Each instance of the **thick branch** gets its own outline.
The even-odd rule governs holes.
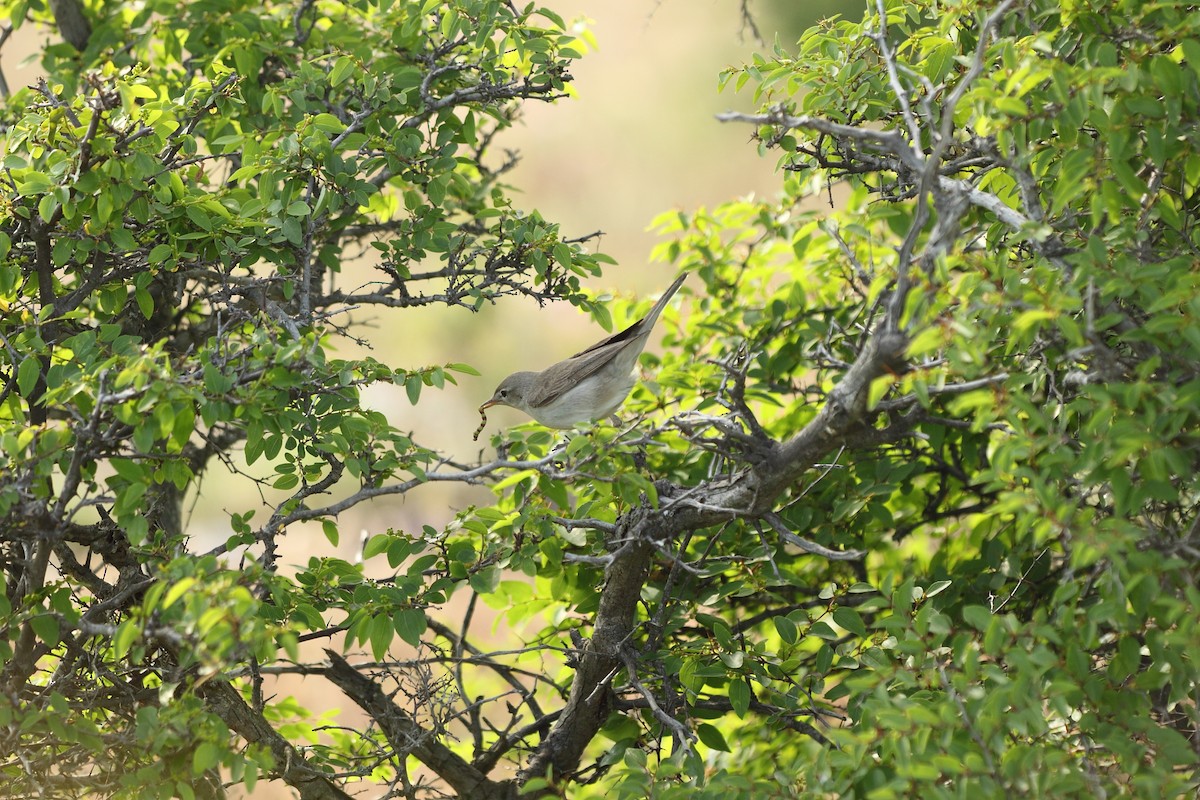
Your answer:
[[[301,800],[350,800],[350,796],[340,789],[322,773],[308,766],[307,762],[299,752],[258,714],[253,711],[231,685],[222,681],[212,681],[201,690],[210,708],[218,714],[228,726],[249,742],[264,744],[273,755],[280,777],[299,792]]]
[[[901,370],[908,338],[896,330],[873,334],[862,352],[837,385],[830,391],[825,404],[814,419],[792,438],[776,446],[768,463],[754,470],[757,498],[754,506],[761,513],[769,511],[778,495],[834,448],[849,434],[861,426],[867,414],[867,399],[871,383],[883,375]]]
[[[502,800],[515,797],[515,786],[493,782],[436,739],[434,733],[424,729],[386,696],[378,684],[360,673],[334,651],[326,649],[331,665],[325,675],[378,723],[392,748],[400,755],[410,753],[431,769],[456,791],[459,800]]]
[[[606,720],[611,707],[612,679],[621,666],[621,649],[632,634],[634,614],[654,551],[648,540],[665,538],[663,514],[641,507],[626,516],[626,530],[637,538],[631,544],[620,549],[607,569],[592,637],[583,647],[567,704],[554,727],[517,778],[520,785],[537,776],[559,777],[576,770],[584,751]]]

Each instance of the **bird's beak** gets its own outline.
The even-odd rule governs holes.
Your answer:
[[[478,411],[481,412],[488,408],[499,404],[499,402],[493,398],[488,400],[479,407]]]

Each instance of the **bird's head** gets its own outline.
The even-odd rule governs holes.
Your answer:
[[[495,405],[506,405],[528,413],[529,411],[526,399],[538,374],[531,372],[516,372],[502,380],[491,398],[480,406],[480,411]]]

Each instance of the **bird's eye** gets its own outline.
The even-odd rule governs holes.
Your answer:
[[[498,392],[500,397],[504,398],[508,396],[508,390],[504,389],[503,389]]]

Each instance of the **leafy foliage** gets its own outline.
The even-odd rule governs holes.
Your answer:
[[[399,796],[743,797],[1178,796],[1197,789],[1196,547],[1200,546],[1200,315],[1197,225],[1200,20],[1184,6],[1119,2],[879,3],[860,22],[830,20],[721,79],[753,95],[762,113],[725,116],[751,125],[784,174],[780,198],[661,215],[659,259],[693,273],[687,321],[669,314],[655,378],[633,392],[618,428],[604,422],[561,443],[533,424],[494,437],[495,461],[462,465],[439,456],[361,405],[360,390],[374,381],[404,385],[413,403],[471,366],[400,366],[334,357],[333,343],[356,335],[352,306],[477,305],[508,294],[572,298],[605,261],[537,215],[514,210],[487,148],[521,101],[562,96],[579,45],[545,9],[463,0],[453,3],[96,6],[85,51],[47,49],[48,83],[10,98],[0,234],[5,389],[0,404],[0,502],[5,591],[0,599],[4,772],[16,795],[219,796],[223,784],[283,780],[304,797],[343,797],[357,780],[386,784]],[[446,530],[372,531],[357,564],[318,553],[291,575],[278,571],[277,542],[311,520],[336,544],[342,510],[437,481],[490,484],[496,504],[464,510]],[[180,499],[213,460],[271,469],[269,518],[235,512],[228,542],[196,553],[179,518]],[[359,729],[328,727],[270,687],[285,674],[318,675],[368,715]],[[492,652],[479,645],[480,601],[518,640]],[[377,267],[369,282],[351,281],[344,264],[363,251]],[[836,185],[845,201],[837,211],[807,209]],[[469,598],[460,619],[448,616],[453,596]],[[10,3],[15,21],[42,13]]]

